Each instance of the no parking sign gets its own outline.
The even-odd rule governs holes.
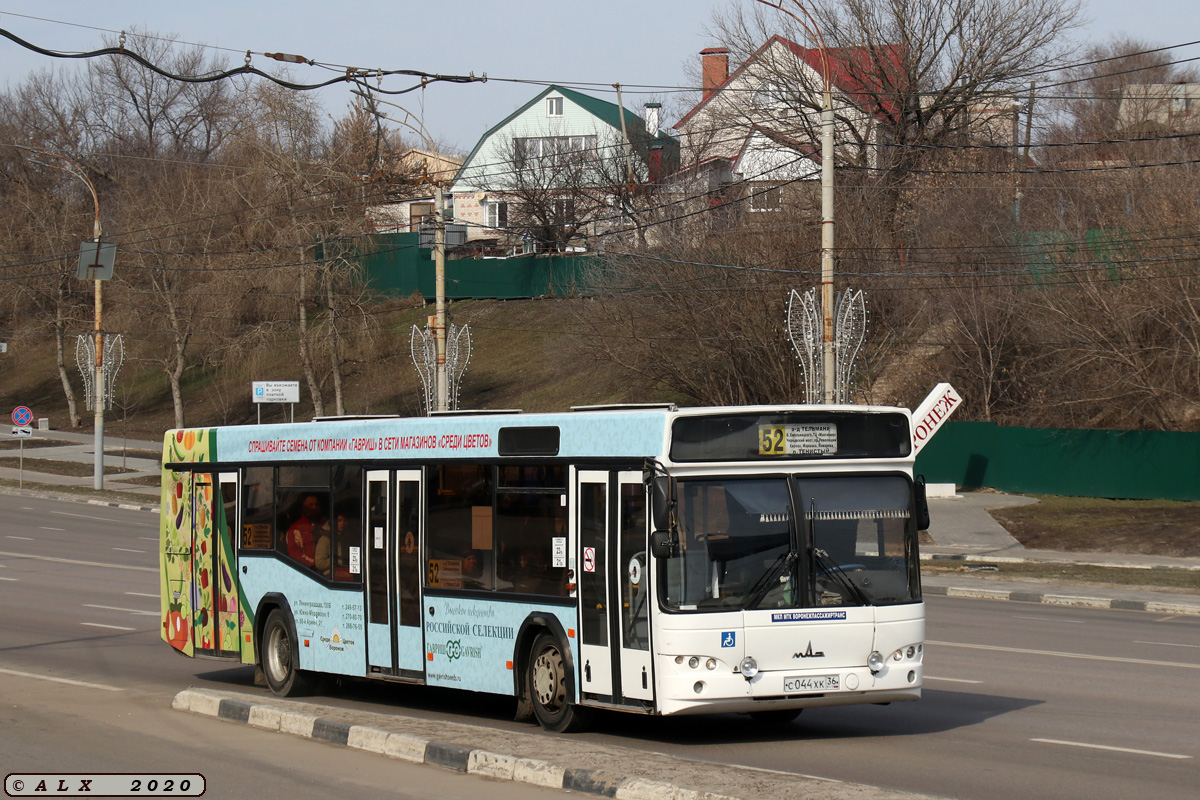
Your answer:
[[[31,410],[27,407],[23,406],[19,406],[12,411],[12,418],[13,424],[21,427],[25,427],[31,424],[33,417]]]

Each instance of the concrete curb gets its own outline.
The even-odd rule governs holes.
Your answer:
[[[58,501],[84,504],[143,512],[158,513],[160,509],[158,505],[150,506],[129,504],[67,495],[58,495],[45,492],[41,492],[4,487],[0,487],[0,494],[29,497]]]
[[[1074,558],[1066,560],[1051,558],[954,554],[928,554],[921,556],[921,561],[954,561],[958,562],[991,564],[1008,563],[1012,564],[1023,563],[1060,564],[1070,566],[1089,566],[1119,569],[1200,571],[1200,565],[1158,564],[1141,564],[1089,558]]]
[[[1184,615],[1200,616],[1200,605],[1154,601],[1144,601],[1074,595],[1044,594],[1033,592],[1012,591],[972,587],[927,586],[922,588],[925,595],[997,600],[1104,609],[1125,610]]]
[[[535,759],[518,757],[425,738],[420,736],[338,721],[266,704],[226,697],[218,692],[189,688],[177,694],[172,703],[173,709],[250,725],[260,729],[324,741],[392,758],[495,779],[520,782],[547,788],[578,792],[625,800],[739,800],[730,796],[694,790],[669,783],[618,774],[603,770],[566,767]]]

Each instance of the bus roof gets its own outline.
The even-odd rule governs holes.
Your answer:
[[[802,427],[808,428],[804,436],[826,441],[849,421],[883,415],[889,419],[889,428],[903,431],[905,440],[911,445],[911,419],[909,411],[899,407],[836,405],[826,406],[782,405],[676,408],[670,405],[616,407],[605,406],[550,413],[488,412],[418,417],[370,417],[322,418],[309,422],[230,426],[167,431],[167,445],[189,434],[207,439],[205,460],[228,463],[338,460],[485,459],[510,456],[615,459],[653,459],[671,461],[671,429],[677,420],[692,420],[691,429],[701,424],[705,431],[721,428],[726,438],[738,437],[738,453],[753,445],[749,456],[722,456],[711,460],[752,460],[762,427],[782,430],[780,442],[800,441]],[[909,451],[861,453],[854,457],[907,457]],[[684,458],[689,461],[710,459]]]

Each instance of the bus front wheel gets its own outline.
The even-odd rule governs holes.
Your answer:
[[[261,659],[266,682],[273,693],[278,696],[295,696],[309,693],[312,685],[307,675],[298,669],[299,658],[297,640],[288,618],[281,610],[273,610],[268,617],[263,636],[263,650]]]
[[[557,638],[549,633],[541,633],[534,642],[527,672],[528,692],[536,719],[544,729],[554,732],[572,732],[584,729],[590,721],[590,711],[571,702],[567,697],[566,663]]]

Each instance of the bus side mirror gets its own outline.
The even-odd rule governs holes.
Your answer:
[[[657,531],[667,531],[670,527],[670,508],[672,489],[672,479],[665,476],[654,477],[651,486],[651,502],[652,528]]]
[[[655,530],[651,535],[651,552],[656,559],[661,559],[670,558],[673,554],[674,549],[670,533],[664,530]]]
[[[914,501],[917,529],[923,531],[928,531],[930,523],[930,516],[928,503],[925,477],[919,474],[914,482]]]

